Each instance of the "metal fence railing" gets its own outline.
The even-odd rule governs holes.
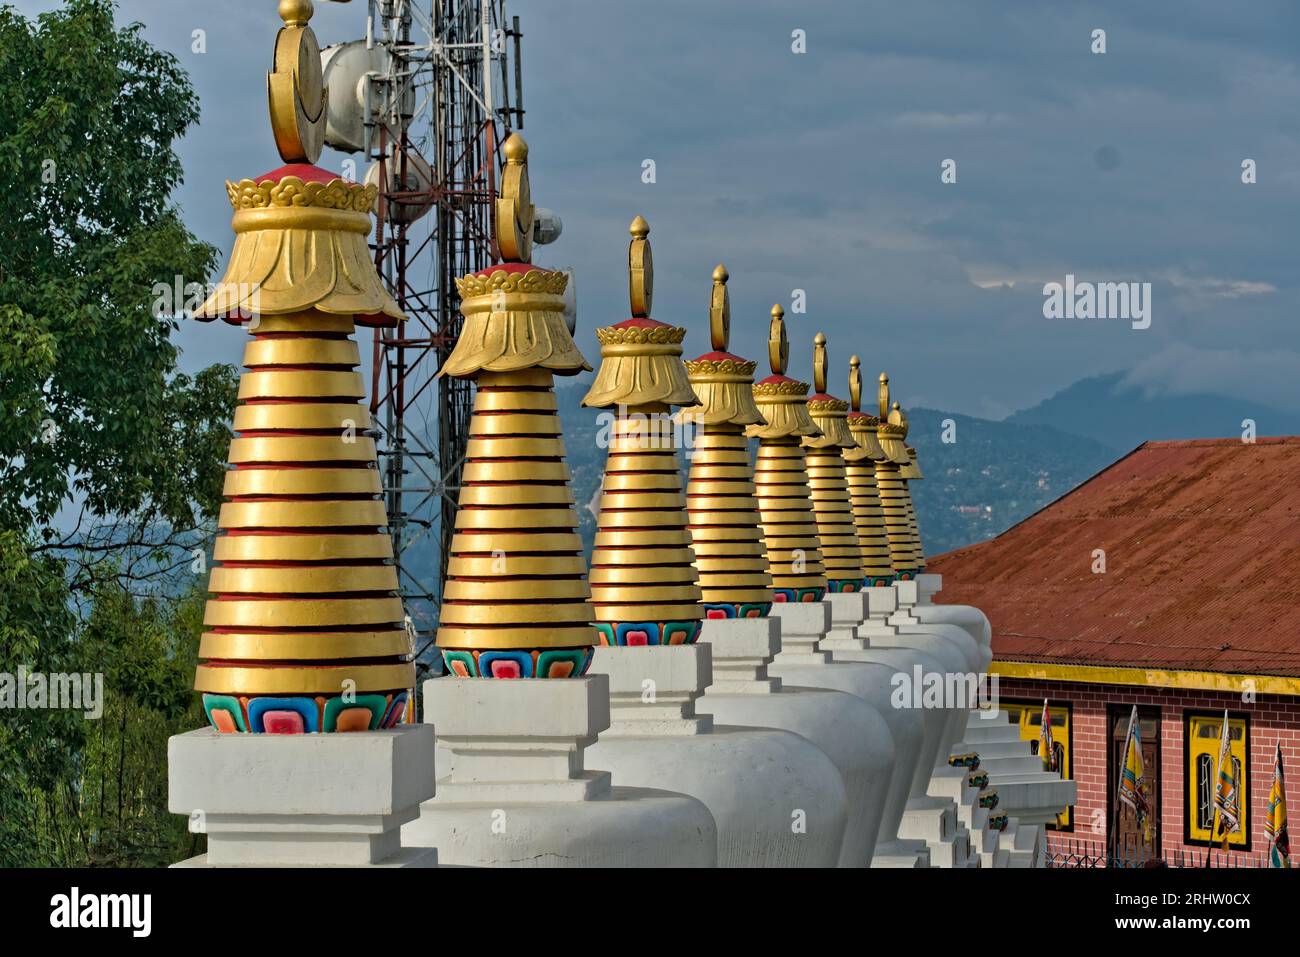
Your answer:
[[[1247,852],[1180,848],[1171,848],[1161,851],[1146,845],[1111,848],[1104,843],[1072,839],[1051,842],[1046,852],[1046,867],[1053,868],[1264,868],[1269,867],[1267,855]]]

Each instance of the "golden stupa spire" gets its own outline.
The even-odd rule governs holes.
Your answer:
[[[765,617],[773,602],[772,581],[766,557],[745,430],[747,426],[766,424],[754,401],[753,378],[757,363],[729,353],[730,308],[725,265],[715,267],[709,307],[711,351],[685,364],[700,405],[679,412],[679,421],[696,427],[687,488],[687,508],[706,618]]]
[[[781,305],[772,306],[768,348],[772,375],[753,385],[756,406],[766,422],[748,426],[746,435],[760,439],[755,471],[755,487],[775,600],[795,602],[818,601],[824,597],[827,587],[802,442],[803,437],[820,435],[820,430],[808,414],[808,384],[785,376],[790,352]]]
[[[450,672],[461,677],[558,678],[581,676],[589,668],[595,639],[589,590],[554,391],[554,375],[572,375],[589,368],[572,338],[563,316],[566,274],[530,265],[533,216],[527,169],[528,147],[517,132],[503,143],[506,166],[495,211],[497,237],[505,262],[457,279],[465,322],[458,343],[438,374],[474,379],[477,386],[436,641]]]
[[[908,516],[911,505],[910,494],[900,468],[911,463],[904,443],[907,433],[906,419],[898,403],[890,404],[889,378],[883,371],[879,378],[878,401],[880,420],[877,426],[877,436],[884,456],[876,461],[876,476],[893,566],[899,580],[909,580],[915,577],[918,567],[918,546],[913,540],[911,523]]]
[[[892,564],[884,517],[875,474],[875,460],[885,457],[876,435],[879,418],[861,411],[862,383],[859,357],[855,355],[850,358],[849,390],[850,394],[850,410],[847,416],[847,424],[856,446],[843,452],[846,465],[846,478],[864,566],[865,583],[868,587],[887,585],[893,581],[895,572]]]
[[[844,450],[857,447],[847,425],[848,403],[827,393],[827,364],[826,337],[820,331],[814,338],[814,387],[817,393],[808,399],[809,414],[820,431],[819,435],[803,437],[803,445],[807,450],[806,461],[826,577],[831,592],[855,592],[863,587],[864,571],[862,557],[846,479]]]
[[[651,319],[653,272],[648,224],[640,215],[631,223],[628,266],[631,319],[597,330],[603,360],[583,405],[615,411],[599,432],[609,445],[592,559],[591,588],[597,629],[602,643],[611,646],[684,644],[698,640],[703,612],[676,452],[678,428],[674,424],[670,408],[698,404],[681,359],[685,329]]]
[[[270,84],[271,121],[283,158],[297,164],[227,187],[234,209],[235,246],[225,278],[195,317],[250,323],[224,489],[205,616],[195,681],[211,724],[223,732],[291,733],[366,730],[401,722],[414,675],[383,502],[362,378],[354,323],[391,324],[402,315],[384,290],[365,247],[376,189],[346,182],[307,163],[319,156],[318,125],[322,123],[319,53],[310,27],[311,3],[284,3]]]

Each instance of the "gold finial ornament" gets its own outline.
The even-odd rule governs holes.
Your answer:
[[[495,202],[495,222],[497,241],[502,259],[507,262],[527,263],[531,260],[535,215],[535,207],[531,200],[531,193],[527,167],[528,147],[522,135],[516,132],[508,136],[501,149],[507,161],[502,173],[500,195]]]
[[[833,592],[856,592],[863,587],[864,574],[862,554],[848,489],[844,451],[857,447],[847,424],[848,403],[826,393],[827,373],[826,337],[819,331],[814,340],[814,381],[817,392],[806,403],[812,420],[820,434],[803,437],[802,443],[806,451],[806,463],[823,563],[829,589]]]
[[[589,367],[572,339],[563,317],[565,274],[510,260],[457,280],[465,323],[457,344],[438,374],[475,379],[476,389],[437,638],[448,672],[459,677],[504,678],[568,678],[586,673],[595,641],[588,584],[554,390],[554,375],[574,375]],[[515,171],[502,188],[512,201],[496,205],[496,229],[499,237],[519,227],[527,195],[527,145],[516,133],[506,142],[507,161]]]
[[[507,262],[457,279],[464,325],[452,354],[437,374],[469,379],[482,372],[506,373],[537,367],[562,375],[573,375],[590,368],[577,346],[564,319],[564,294],[569,278],[563,273],[530,265],[533,206],[531,202],[527,161],[529,149],[522,135],[516,132],[507,139],[502,149],[507,158],[507,171],[503,177],[502,196],[496,203],[494,224],[496,232]]]
[[[324,143],[326,94],[317,40],[308,24],[313,12],[310,0],[282,0],[278,8],[285,25],[277,33],[272,71],[267,76],[271,128],[279,153],[288,165],[254,179],[226,182],[236,240],[224,275],[211,296],[193,313],[195,318],[243,322],[260,315],[277,315],[314,310],[331,315],[354,317],[361,326],[389,326],[405,318],[377,274],[367,243],[378,187],[349,182],[315,165]]]
[[[876,479],[884,517],[892,564],[898,580],[912,580],[919,569],[919,545],[913,538],[909,512],[912,500],[900,468],[911,463],[904,443],[907,433],[906,419],[898,403],[890,403],[889,377],[883,371],[880,376],[879,401],[880,417],[876,427],[878,443],[883,453],[875,463]]]
[[[631,315],[635,318],[647,318],[651,315],[653,287],[653,264],[650,244],[648,238],[650,228],[645,219],[638,215],[632,222],[629,229],[632,239],[629,245],[628,261],[629,293]]]
[[[236,240],[227,272],[216,292],[194,315],[250,323],[225,480],[195,681],[210,723],[222,732],[309,733],[385,729],[403,721],[415,679],[376,460],[355,334],[356,324],[391,325],[403,315],[383,289],[366,247],[374,192],[309,165],[296,165],[226,187],[235,210]],[[277,40],[277,67],[271,83],[272,117],[276,122],[278,82],[307,104],[320,100],[319,56],[307,25],[310,3],[281,3],[286,23]]]
[[[766,424],[754,400],[753,381],[757,363],[729,354],[730,309],[726,268],[720,265],[714,270],[710,307],[711,352],[685,363],[700,405],[680,411],[678,418],[683,424],[696,426],[686,496],[691,535],[706,619],[766,617],[774,600],[745,430],[749,425]]]
[[[790,351],[783,320],[784,311],[779,304],[772,307],[768,349],[772,375],[753,385],[754,401],[765,422],[748,425],[746,435],[760,439],[754,475],[765,547],[776,602],[809,602],[823,599],[827,588],[802,439],[821,434],[809,414],[807,397],[809,385],[785,376]]]
[[[813,388],[816,393],[823,394],[827,392],[827,367],[826,336],[819,331],[814,338],[814,373]]]
[[[268,99],[273,133],[279,153],[286,163],[316,163],[324,146],[327,92],[324,84],[319,45],[308,23],[314,13],[311,0],[281,0],[278,10],[284,25],[277,34],[272,71],[267,76]]]
[[[771,319],[769,327],[769,342],[768,346],[770,365],[773,375],[783,376],[788,368],[789,350],[789,344],[783,319],[784,309],[778,304],[774,304],[770,311]]]
[[[720,263],[714,270],[712,276],[713,284],[711,292],[709,315],[711,345],[714,351],[725,352],[729,349],[730,322],[730,303],[726,285],[730,277],[724,265]]]
[[[674,424],[670,408],[698,404],[681,359],[685,329],[656,321],[649,316],[653,282],[647,223],[639,216],[632,222],[629,255],[629,284],[632,318],[597,331],[603,360],[583,405],[605,410],[599,435],[609,443],[591,570],[591,590],[596,629],[603,645],[615,646],[691,644],[699,638],[703,613],[676,453],[679,430]]]
[[[851,356],[849,377],[850,407],[846,420],[856,447],[844,450],[846,478],[863,563],[864,583],[867,587],[889,585],[894,579],[894,571],[875,472],[875,461],[885,456],[877,438],[878,417],[861,412],[862,382],[859,356]]]

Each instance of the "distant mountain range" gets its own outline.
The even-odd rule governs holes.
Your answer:
[[[1126,374],[1119,372],[1082,379],[1033,407],[1010,415],[1004,422],[1011,425],[1047,425],[1064,432],[1084,436],[1125,453],[1147,440],[1234,437],[1243,434],[1242,420],[1253,419],[1257,435],[1300,435],[1300,415],[1248,401],[1206,393],[1174,396],[1147,395],[1143,387],[1123,384]]]

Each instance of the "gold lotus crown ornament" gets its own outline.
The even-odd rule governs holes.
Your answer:
[[[846,479],[844,451],[857,447],[847,424],[848,403],[827,393],[827,364],[826,337],[819,331],[814,340],[814,387],[817,393],[808,400],[809,414],[820,431],[819,435],[805,436],[806,462],[828,588],[833,592],[855,592],[863,588],[864,574],[863,559]]]
[[[808,412],[808,384],[785,376],[790,351],[780,304],[772,306],[768,348],[772,375],[753,385],[754,401],[765,422],[748,425],[746,435],[760,439],[754,477],[762,531],[776,602],[811,602],[823,599],[827,586],[802,439],[822,434]]]
[[[893,581],[895,573],[892,563],[884,517],[875,472],[875,462],[885,456],[877,437],[878,417],[861,412],[862,382],[859,357],[855,355],[850,358],[849,390],[851,407],[847,417],[848,427],[856,446],[843,451],[847,484],[860,547],[862,552],[866,586],[886,586]]]
[[[745,432],[747,426],[767,424],[754,402],[753,381],[757,363],[729,353],[730,315],[727,269],[722,265],[715,267],[709,308],[712,351],[685,364],[700,405],[680,412],[679,421],[697,424],[687,487],[687,510],[706,618],[764,617],[770,612],[773,594]]]
[[[384,290],[365,248],[374,193],[309,164],[318,156],[322,91],[318,48],[309,26],[311,3],[284,3],[270,87],[272,123],[282,158],[294,165],[227,187],[234,213],[235,249],[218,291],[196,312],[196,318],[250,323],[217,537],[195,682],[211,724],[222,732],[302,733],[376,729],[401,722],[415,678],[386,521],[371,429],[353,334],[356,323],[391,324],[402,314]]]
[[[528,147],[516,132],[503,143],[506,166],[495,211],[498,242],[506,261],[457,280],[465,322],[456,346],[438,374],[474,379],[477,385],[436,641],[450,673],[463,677],[504,678],[560,678],[581,676],[589,668],[595,639],[590,596],[554,389],[554,375],[574,375],[589,367],[573,340],[563,315],[566,275],[530,265],[533,212],[527,169]]]
[[[890,404],[889,377],[882,371],[879,379],[878,398],[879,420],[877,427],[877,438],[884,455],[875,464],[877,481],[892,563],[898,580],[912,580],[919,569],[919,542],[914,539],[911,496],[901,470],[912,462],[906,451],[907,420],[898,403]]]
[[[676,452],[678,429],[674,424],[670,408],[698,404],[681,357],[685,329],[651,319],[653,272],[648,223],[639,216],[632,221],[628,260],[631,319],[597,330],[603,360],[583,405],[616,411],[600,432],[609,442],[591,569],[591,588],[597,628],[602,644],[615,646],[692,644],[699,637],[703,612]]]

